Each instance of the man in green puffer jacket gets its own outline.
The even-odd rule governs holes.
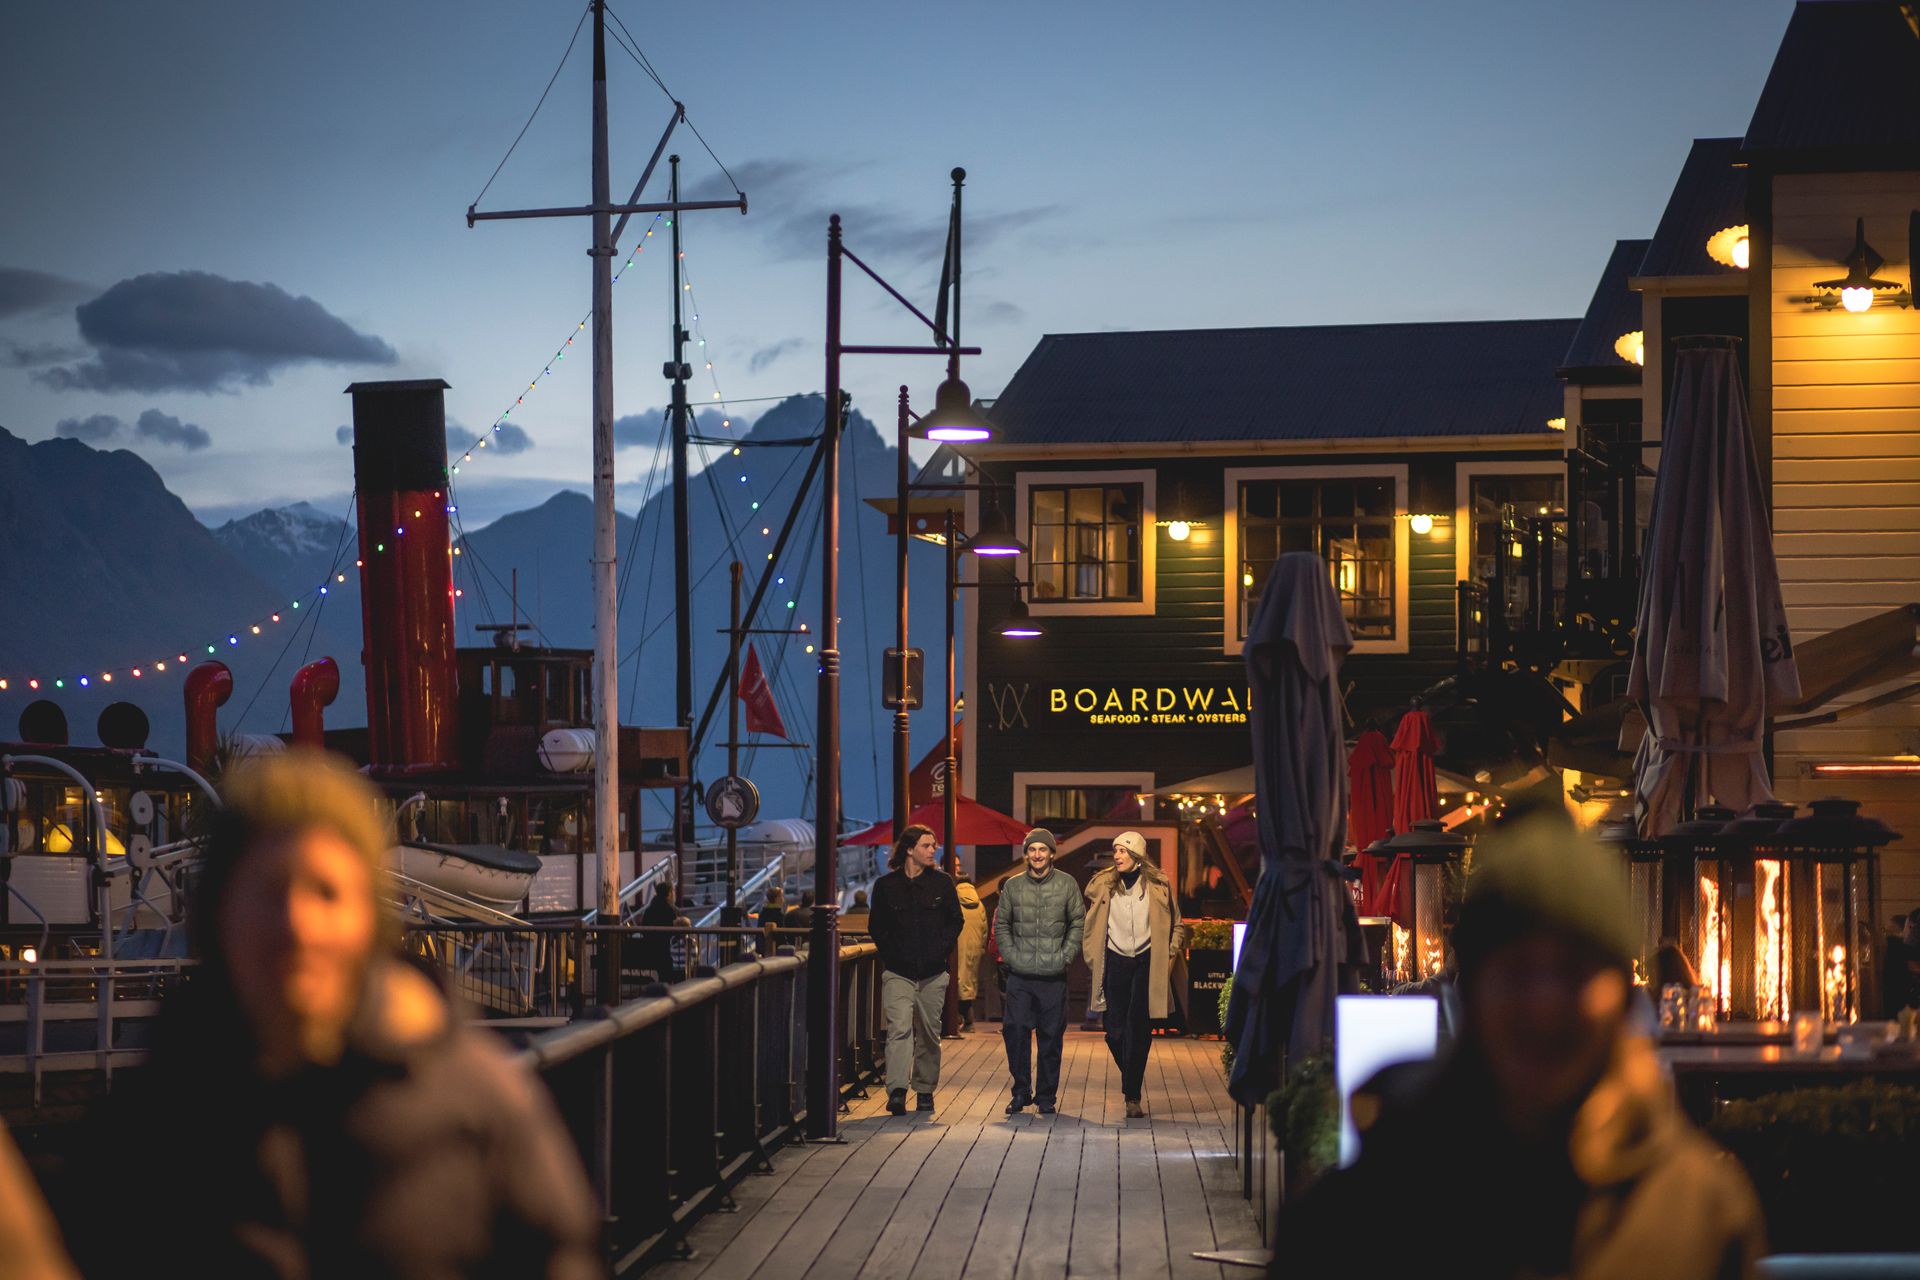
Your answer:
[[[1079,887],[1072,877],[1052,867],[1057,845],[1050,830],[1034,829],[1024,841],[1025,870],[1008,878],[1000,888],[994,931],[1000,955],[1008,970],[1003,1019],[1003,1034],[1012,1082],[1012,1096],[1005,1113],[1016,1114],[1032,1101],[1043,1116],[1055,1112],[1066,1018],[1066,969],[1081,950],[1085,907]],[[1032,1044],[1037,1033],[1037,1083],[1034,1078]]]

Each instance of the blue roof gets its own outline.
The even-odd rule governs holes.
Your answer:
[[[1643,260],[1633,275],[1644,277],[1727,275],[1735,284],[1745,276],[1744,270],[1714,261],[1705,250],[1708,239],[1722,229],[1748,223],[1746,169],[1737,167],[1741,140],[1737,138],[1695,139]]]
[[[1909,16],[1910,7],[1891,0],[1802,0],[1793,14],[1748,127],[1742,148],[1749,153],[1796,153],[1832,163],[1884,164],[1892,156],[1911,162],[1920,157],[1920,18]]]
[[[1539,434],[1562,412],[1563,392],[1556,374],[1579,322],[1572,319],[1052,334],[1042,338],[990,409],[998,444],[1027,445],[1295,440]]]
[[[1562,375],[1577,381],[1637,381],[1640,367],[1622,358],[1615,350],[1616,339],[1643,326],[1641,296],[1627,287],[1629,278],[1639,273],[1639,268],[1651,242],[1646,240],[1617,240],[1590,303],[1562,361]],[[1573,375],[1602,370],[1611,375],[1604,379],[1582,378]]]

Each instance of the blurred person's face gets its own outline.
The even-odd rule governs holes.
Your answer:
[[[1054,855],[1052,850],[1044,843],[1034,842],[1025,847],[1025,860],[1031,874],[1043,878],[1050,870]]]
[[[1133,872],[1138,865],[1138,861],[1129,849],[1116,843],[1113,847],[1113,859],[1116,870],[1123,874]]]
[[[1525,1122],[1541,1119],[1578,1104],[1603,1075],[1625,1024],[1629,991],[1628,977],[1573,941],[1535,933],[1504,946],[1484,960],[1463,990],[1469,1032],[1478,1042],[1509,1114]]]
[[[1909,946],[1920,946],[1920,921],[1910,916],[1904,924],[1902,934],[1903,942]]]
[[[924,869],[930,869],[934,867],[938,855],[939,845],[935,836],[930,833],[921,836],[909,850],[908,854],[911,861]]]
[[[241,1009],[265,1042],[298,1048],[303,1056],[324,1058],[336,1052],[341,1034],[354,1013],[377,936],[377,912],[371,873],[363,858],[341,838],[324,828],[270,835],[252,846],[237,864],[220,920],[220,935]]]

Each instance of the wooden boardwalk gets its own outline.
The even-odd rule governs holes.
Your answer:
[[[1235,1113],[1225,1091],[1219,1042],[1161,1038],[1154,1042],[1143,1099],[1149,1118],[1126,1121],[1115,1067],[1099,1033],[1068,1032],[1058,1115],[1003,1115],[1010,1088],[997,1024],[982,1024],[964,1038],[945,1042],[942,1081],[932,1115],[887,1116],[881,1089],[855,1103],[840,1125],[845,1145],[790,1145],[774,1155],[772,1174],[746,1178],[735,1191],[737,1212],[708,1214],[692,1230],[693,1259],[657,1264],[648,1274],[665,1280],[753,1280],[1047,1277],[1224,1277],[1221,1266],[1192,1259],[1193,1250],[1255,1247],[1259,1243],[1250,1207],[1241,1197],[1230,1142]]]

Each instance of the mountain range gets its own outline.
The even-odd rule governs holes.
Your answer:
[[[327,716],[333,728],[365,723],[355,537],[347,521],[304,502],[262,510],[207,530],[137,455],[60,438],[30,445],[0,429],[0,594],[11,617],[0,633],[0,737],[31,698],[52,695],[66,707],[75,742],[93,741],[92,721],[112,696],[131,696],[127,667],[150,649],[170,662],[161,684],[148,666],[133,697],[153,720],[151,743],[163,756],[181,751],[183,716],[174,657],[205,658],[210,644],[235,673],[235,695],[219,717],[223,732],[279,732],[287,726],[287,681],[304,660],[331,655],[340,665],[343,689]],[[696,720],[725,667],[729,560],[745,565],[744,602],[762,569],[774,574],[756,628],[808,628],[808,634],[754,636],[792,740],[812,742],[818,658],[809,652],[819,627],[819,486],[816,481],[778,563],[767,560],[812,454],[824,404],[816,395],[791,398],[769,409],[729,446],[705,446],[716,457],[690,480],[693,665]],[[897,598],[887,518],[861,499],[893,493],[895,451],[866,418],[852,413],[841,449],[841,624],[844,805],[850,819],[882,814],[887,807],[890,716],[879,704],[880,659],[892,639]],[[456,536],[456,619],[461,645],[488,643],[476,627],[515,620],[530,626],[530,639],[559,647],[592,647],[591,500],[563,489],[541,504]],[[670,492],[663,483],[634,512],[618,515],[622,722],[671,724],[675,683]],[[742,770],[760,786],[766,816],[810,815],[813,753],[772,745],[742,752]],[[944,702],[939,644],[944,594],[942,555],[922,546],[911,556],[912,629],[927,654],[928,707]],[[721,701],[695,772],[703,782],[725,772],[725,701]],[[939,717],[924,711],[913,718],[916,757],[939,741]],[[22,690],[28,673],[71,673],[62,692]],[[95,668],[120,670],[110,694],[97,675],[83,691],[74,678]]]

